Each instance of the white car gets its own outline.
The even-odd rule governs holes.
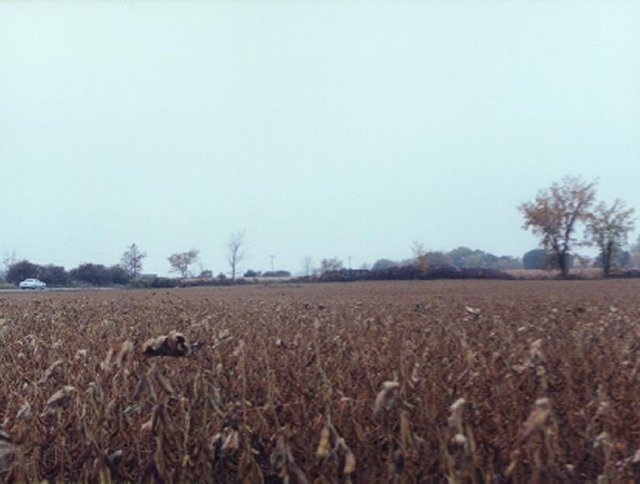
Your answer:
[[[20,281],[19,287],[22,289],[42,289],[46,288],[46,283],[34,278],[28,278],[21,282]]]

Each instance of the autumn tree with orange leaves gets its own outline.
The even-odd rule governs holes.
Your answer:
[[[555,182],[548,188],[539,191],[534,201],[521,204],[518,208],[522,213],[525,220],[523,228],[541,237],[541,245],[552,253],[563,278],[569,277],[569,259],[572,247],[576,240],[574,234],[578,224],[587,221],[590,215],[590,208],[594,202],[596,193],[595,182],[588,183],[577,177],[567,176],[559,182]]]

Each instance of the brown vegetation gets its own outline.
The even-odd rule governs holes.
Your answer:
[[[370,283],[86,293],[9,294],[0,296],[0,476],[6,480],[165,480],[335,482],[353,481],[427,482],[448,479],[452,482],[636,481],[640,479],[640,310],[636,303],[640,280],[603,281],[435,281]]]
[[[559,270],[547,269],[508,269],[503,272],[517,279],[532,280],[547,280],[558,279],[562,276]],[[602,269],[598,268],[574,268],[569,270],[568,277],[576,279],[599,279],[603,278]]]

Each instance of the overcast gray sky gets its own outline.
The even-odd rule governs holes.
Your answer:
[[[522,219],[515,207],[567,173],[599,180],[599,198],[610,201],[618,196],[640,210],[640,1],[453,1],[413,2],[293,2],[0,1],[0,253],[14,251],[21,258],[73,267],[84,261],[114,264],[132,241],[148,253],[144,271],[166,274],[169,253],[199,248],[203,267],[226,272],[225,242],[231,232],[244,228],[249,254],[241,269],[268,270],[272,253],[279,268],[300,272],[303,257],[338,257],[357,266],[380,258],[407,259],[412,241],[422,241],[427,249],[446,250],[462,245],[519,257],[538,242],[521,229]]]

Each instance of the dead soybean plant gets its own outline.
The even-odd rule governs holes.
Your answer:
[[[538,283],[457,282],[453,284],[441,282],[283,288],[248,288],[228,292],[200,290],[50,295],[40,301],[20,295],[3,299],[0,341],[5,349],[0,356],[0,480],[188,480],[261,482],[367,482],[382,478],[391,482],[438,481],[467,482],[509,479],[513,482],[575,481],[632,482],[640,480],[639,361],[640,314],[631,302],[640,288],[636,281],[610,281],[585,285],[563,285],[560,292]],[[149,352],[159,356],[144,355],[144,342],[155,341]],[[190,351],[183,351],[180,335],[189,343]]]

